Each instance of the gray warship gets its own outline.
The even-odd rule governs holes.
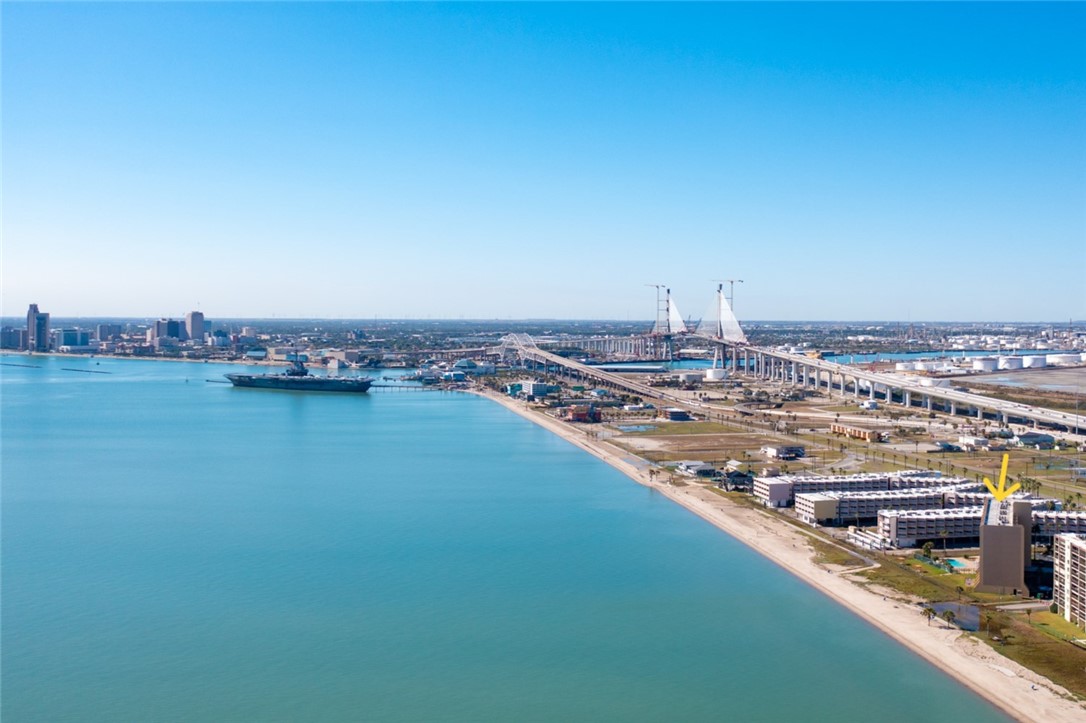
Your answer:
[[[291,367],[281,374],[229,374],[223,375],[236,387],[271,389],[298,391],[349,392],[359,393],[367,391],[375,380],[369,377],[327,377],[311,375],[308,370],[300,360],[295,359]]]

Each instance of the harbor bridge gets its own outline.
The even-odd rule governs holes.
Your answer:
[[[485,353],[529,365],[536,365],[568,377],[592,381],[606,387],[686,405],[691,401],[630,377],[550,351],[546,347],[578,348],[586,351],[629,352],[630,356],[644,358],[664,348],[670,350],[673,339],[680,336],[707,344],[715,351],[714,358],[730,362],[731,371],[756,379],[836,394],[846,398],[878,400],[882,403],[983,419],[1025,422],[1080,433],[1086,430],[1086,417],[1077,414],[1001,400],[947,387],[925,386],[919,379],[846,365],[783,350],[756,346],[749,343],[721,286],[717,291],[712,311],[691,331],[676,311],[669,292],[652,333],[629,337],[601,337],[537,340],[526,334],[511,334],[502,338],[500,345],[484,349]]]

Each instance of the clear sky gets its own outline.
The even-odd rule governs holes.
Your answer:
[[[3,315],[21,315],[30,301],[59,316],[176,316],[198,307],[210,317],[653,318],[656,283],[670,285],[684,316],[701,317],[719,278],[735,278],[739,319],[1047,320],[1086,319],[1086,4],[834,4],[55,4],[3,3],[2,7]]]

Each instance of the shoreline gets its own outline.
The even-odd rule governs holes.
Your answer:
[[[44,352],[36,352],[32,354],[25,351],[4,349],[0,353],[0,357],[17,357],[31,360],[37,358],[82,359],[90,360],[101,359],[107,359],[141,361],[155,361],[200,364],[232,364],[252,366],[288,366],[287,362],[259,360],[232,359],[199,359],[176,357],[123,355],[103,353],[88,354],[78,353]]]
[[[848,568],[816,563],[805,532],[758,510],[741,506],[702,487],[673,487],[664,482],[652,482],[647,474],[650,463],[603,440],[591,440],[580,430],[489,390],[471,389],[465,391],[494,401],[516,414],[544,428],[614,467],[637,483],[654,490],[698,516],[808,584],[951,677],[1012,718],[1022,721],[1043,720],[1054,723],[1083,721],[1086,705],[1075,702],[1066,690],[955,629],[949,629],[926,621],[914,605],[875,592],[854,582],[849,575],[866,568]]]

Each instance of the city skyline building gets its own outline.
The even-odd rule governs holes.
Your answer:
[[[205,322],[203,313],[199,311],[190,311],[185,318],[185,329],[189,339],[198,342],[203,342],[205,331]]]
[[[49,351],[50,333],[50,314],[39,310],[38,304],[30,304],[27,314],[27,350],[32,352],[36,351],[40,352]]]

